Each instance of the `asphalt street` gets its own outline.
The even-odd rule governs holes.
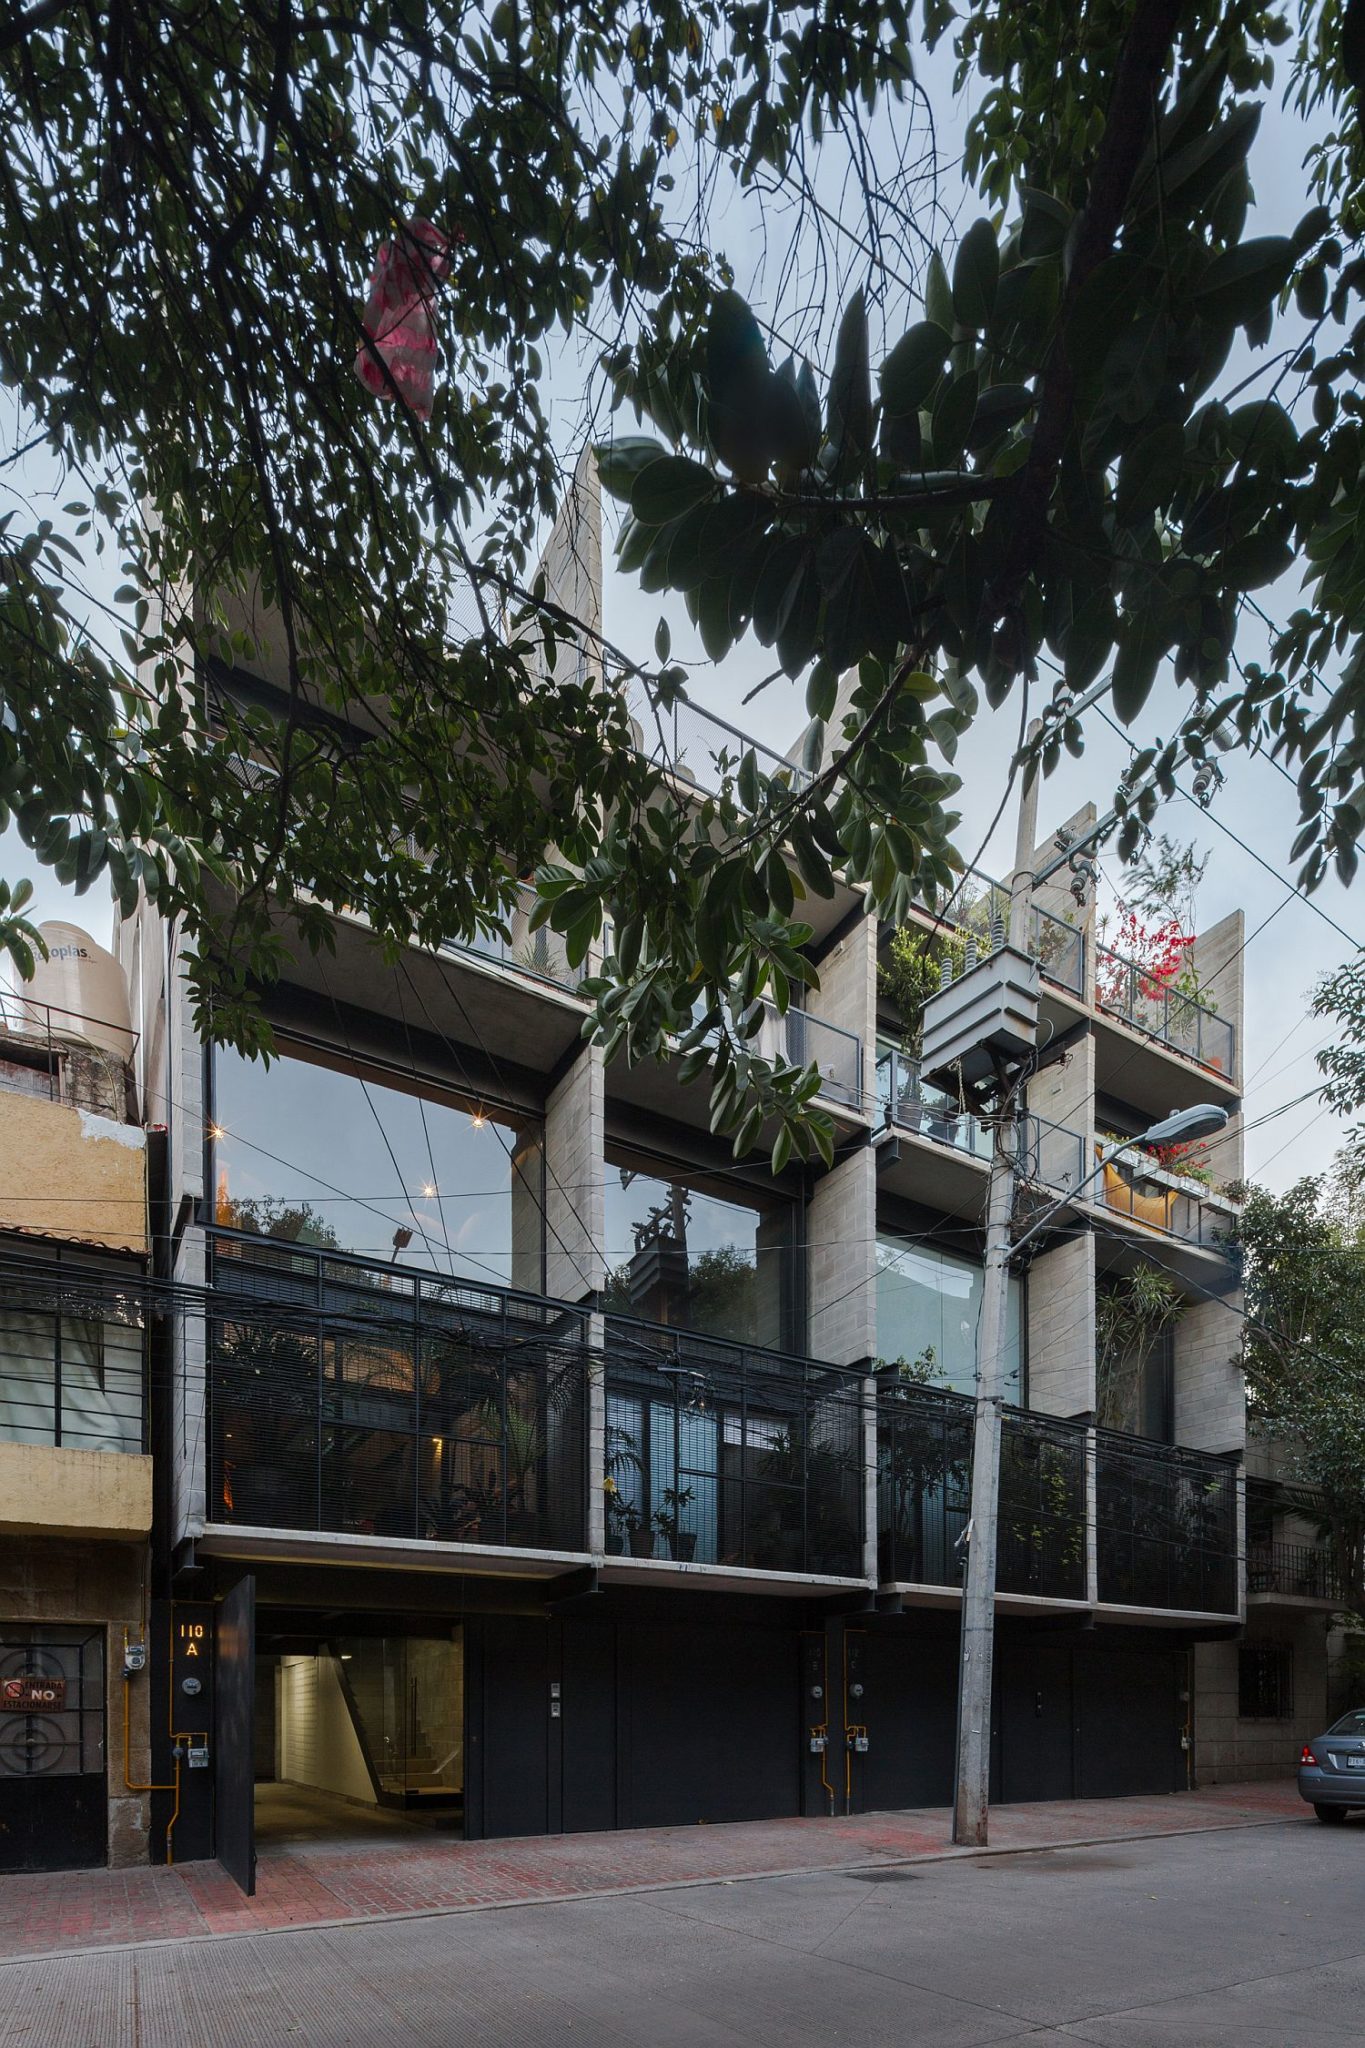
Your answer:
[[[925,2048],[1056,2040],[1123,2048],[1342,2048],[1365,2040],[1365,1815],[1330,1831],[1305,1818],[1272,1825],[1031,1854],[703,1884],[663,1892],[100,1951],[0,1965],[5,2048],[258,2048],[284,2042],[327,2048],[559,2048],[576,2038],[597,2048],[803,2048],[829,2043]]]

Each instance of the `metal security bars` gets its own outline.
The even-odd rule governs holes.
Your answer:
[[[612,1316],[606,1323],[605,1525],[607,1553],[831,1577],[861,1577],[863,1570],[863,1403],[860,1377],[813,1361]]]
[[[1236,1033],[1231,1022],[1200,1002],[1180,993],[1142,967],[1101,945],[1097,953],[1097,1006],[1207,1068],[1231,1078],[1236,1069]]]
[[[953,1587],[961,1583],[964,1541],[970,1509],[973,1403],[968,1396],[895,1380],[879,1388],[877,1410],[879,1575],[883,1582]],[[1006,1412],[1002,1441],[996,1585],[1001,1592],[1083,1602],[1086,1595],[1086,1429],[1019,1411]]]
[[[210,1235],[214,1305],[209,1321],[209,1519],[254,1526],[575,1552],[586,1549],[586,1314],[534,1297],[347,1259],[328,1252],[212,1231]]]
[[[1272,1542],[1249,1544],[1247,1556],[1247,1584],[1249,1593],[1277,1593],[1294,1597],[1331,1601],[1341,1598],[1341,1581],[1335,1558],[1325,1546]]]
[[[1238,1605],[1236,1530],[1237,1473],[1234,1464],[1210,1455],[1099,1431],[1096,1440],[1096,1508],[1098,1587],[1101,1602],[1171,1610],[1235,1613]]]

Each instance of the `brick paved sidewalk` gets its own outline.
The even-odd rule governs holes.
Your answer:
[[[951,1848],[949,1811],[936,1808],[827,1819],[815,1818],[476,1843],[421,1838],[333,1849],[324,1844],[263,1850],[255,1899],[246,1899],[215,1863],[116,1872],[98,1871],[0,1877],[0,1963],[28,1956],[115,1945],[275,1931],[291,1927],[527,1903],[712,1881],[969,1855]],[[1163,1796],[996,1807],[990,1822],[992,1852],[1049,1849],[1070,1844],[1311,1820],[1292,1783],[1280,1782]]]

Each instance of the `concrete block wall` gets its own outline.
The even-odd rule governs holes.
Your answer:
[[[1243,912],[1237,909],[1196,939],[1191,958],[1203,1001],[1231,1023],[1236,1035],[1232,1080],[1239,1083],[1243,1068],[1245,945],[1245,921]]]
[[[1029,1407],[1061,1417],[1091,1412],[1095,1405],[1094,1332],[1096,1286],[1095,1239],[1089,1232],[1063,1243],[1035,1258],[1029,1270],[1027,1283]]]
[[[585,1045],[549,1095],[545,1120],[545,1251],[546,1291],[552,1298],[582,1302],[605,1285],[605,1080],[601,1048]]]
[[[1293,1651],[1294,1713],[1285,1719],[1242,1719],[1239,1714],[1239,1646],[1237,1642],[1200,1643],[1193,1650],[1194,1689],[1193,1718],[1195,1783],[1201,1787],[1227,1782],[1286,1779],[1293,1775],[1302,1744],[1322,1732],[1329,1712],[1328,1691],[1327,1616],[1267,1608],[1252,1610],[1247,1619],[1246,1642],[1273,1642],[1289,1646]]]
[[[820,988],[807,991],[806,1012],[858,1037],[861,1048],[860,1100],[870,1113],[875,1101],[877,970],[877,919],[871,915],[860,918],[841,936],[819,962]]]
[[[1076,1132],[1082,1138],[1081,1178],[1092,1169],[1095,1161],[1094,1143],[1095,1041],[1087,1035],[1042,1069],[1028,1083],[1026,1106],[1031,1113],[1064,1129]]]
[[[1177,1444],[1215,1452],[1241,1452],[1246,1441],[1246,1409],[1244,1384],[1237,1360],[1242,1328],[1238,1295],[1230,1295],[1227,1301],[1198,1300],[1187,1305],[1174,1329],[1174,1434]]]
[[[833,1364],[852,1365],[876,1356],[876,1171],[874,1150],[864,1146],[819,1179],[806,1209],[808,1330],[810,1355]]]

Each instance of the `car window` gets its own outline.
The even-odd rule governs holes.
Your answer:
[[[1365,1709],[1353,1711],[1344,1716],[1328,1730],[1329,1734],[1352,1735],[1365,1737]]]

